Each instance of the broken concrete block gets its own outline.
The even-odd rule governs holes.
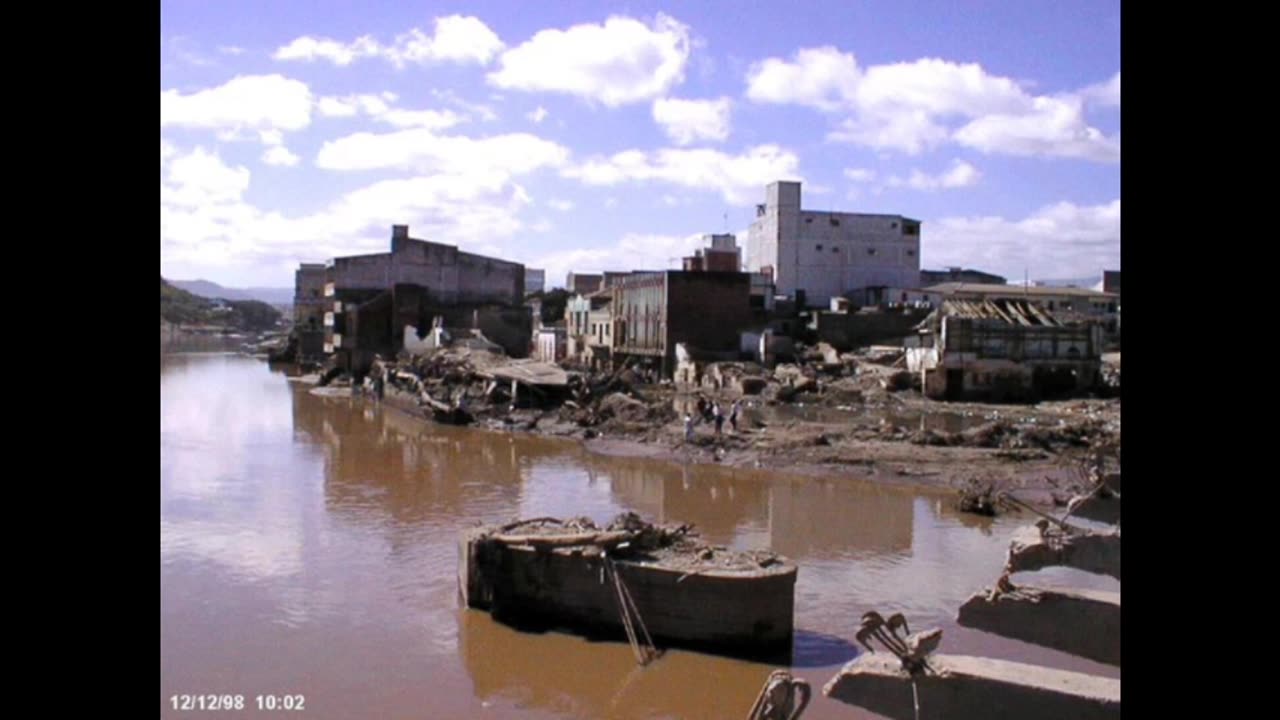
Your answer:
[[[1096,494],[1088,496],[1077,496],[1068,503],[1068,515],[1075,517],[1080,517],[1096,522],[1114,525],[1120,523],[1120,509],[1121,501],[1119,497],[1107,496],[1100,494]]]
[[[1109,575],[1119,580],[1121,568],[1120,532],[1083,532],[1076,534],[1065,534],[1055,529],[1042,532],[1039,526],[1028,526],[1015,531],[1008,554],[1006,568],[1010,572],[1033,571],[1052,566],[1067,566],[1093,573]]]
[[[1091,720],[1111,720],[1121,718],[1120,680],[996,659],[954,655],[931,655],[928,661],[933,670],[912,678],[902,667],[899,659],[887,653],[863,654],[845,665],[823,689],[825,696],[889,717],[910,720],[917,717],[946,718],[950,720],[986,719]],[[915,711],[915,696],[921,709],[918,717]]]
[[[1059,650],[1100,662],[1119,666],[1121,661],[1121,610],[1119,593],[1088,590],[1041,588],[1022,586],[1004,592],[994,589],[973,596],[960,607],[957,620],[960,625]]]

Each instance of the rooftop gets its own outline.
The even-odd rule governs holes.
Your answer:
[[[962,283],[942,283],[926,288],[924,290],[948,295],[965,293],[995,295],[1022,295],[1032,297],[1060,297],[1065,296],[1100,299],[1113,299],[1117,297],[1114,293],[1105,293],[1085,288],[1063,287],[1042,287],[1032,286]]]

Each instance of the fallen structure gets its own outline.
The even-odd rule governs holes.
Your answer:
[[[1101,362],[1102,328],[1093,324],[1065,323],[1034,303],[1008,299],[977,301],[950,299],[924,321],[917,336],[910,339],[907,350],[907,368],[920,374],[924,393],[930,398],[947,400],[988,399],[996,401],[1029,400],[1088,391],[1098,384]]]
[[[734,552],[697,543],[687,527],[651,526],[628,512],[603,529],[584,519],[565,522],[548,518],[464,531],[459,544],[459,588],[466,607],[488,610],[499,620],[522,626],[561,627],[591,635],[614,637],[626,634],[642,665],[659,643],[752,658],[789,657],[793,636],[795,564],[769,551]]]
[[[1025,527],[1015,531],[1007,556],[1006,571],[1011,573],[1037,570],[1047,567],[1061,565],[1121,579],[1121,544],[1119,531],[1105,532],[1088,532],[1073,528],[1071,532],[1051,525],[1047,520],[1040,520],[1035,526]]]
[[[1056,649],[1100,662],[1119,666],[1121,662],[1121,609],[1119,593],[1089,590],[1042,588],[1009,585],[1005,576],[995,588],[974,595],[960,607],[957,620],[960,625]]]
[[[1074,516],[1105,524],[1116,525],[1120,524],[1120,512],[1121,500],[1119,496],[1101,492],[1088,495],[1075,497],[1069,502],[1067,510],[1068,516]]]
[[[949,720],[984,719],[1109,720],[1121,717],[1120,680],[996,659],[955,655],[933,655],[927,660],[933,671],[913,674],[905,670],[898,658],[884,653],[867,653],[846,664],[823,689],[825,696],[892,718],[912,719],[922,717],[945,718]]]

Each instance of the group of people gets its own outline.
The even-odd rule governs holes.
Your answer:
[[[725,417],[722,405],[717,401],[708,401],[705,397],[700,395],[697,402],[697,411],[701,421],[714,423],[717,437],[722,434]],[[741,415],[741,398],[732,404],[728,419],[734,433],[738,432],[738,421]],[[692,442],[694,434],[694,419],[691,414],[685,413],[685,438],[687,442]]]

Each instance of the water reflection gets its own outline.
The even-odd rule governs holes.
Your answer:
[[[162,692],[306,692],[312,718],[433,716],[438,717],[715,717],[744,715],[772,666],[676,651],[638,674],[625,643],[592,643],[563,634],[521,634],[456,605],[457,532],[467,526],[532,515],[587,516],[601,523],[626,509],[663,522],[693,523],[708,541],[740,548],[771,547],[799,563],[793,667],[816,688],[856,652],[851,642],[860,614],[869,608],[906,612],[913,626],[941,625],[947,652],[974,652],[1074,669],[1089,662],[954,626],[958,604],[997,577],[1012,530],[1029,518],[984,519],[958,513],[936,496],[840,478],[821,479],[594,455],[569,442],[432,425],[351,397],[318,397],[255,360],[225,356],[161,357],[161,564]],[[1028,581],[1117,589],[1116,581],[1050,571]],[[805,718],[860,717],[851,708],[816,697]]]

